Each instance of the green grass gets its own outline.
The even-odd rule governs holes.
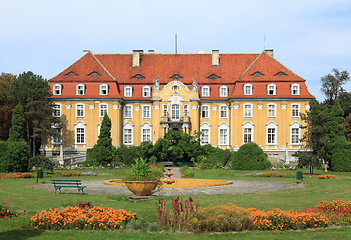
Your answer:
[[[75,239],[79,238],[94,239],[115,239],[117,234],[122,239],[176,239],[180,238],[193,239],[207,238],[226,239],[235,237],[241,239],[296,239],[297,237],[305,239],[319,238],[340,239],[347,239],[351,234],[351,228],[344,227],[340,228],[297,232],[291,231],[279,233],[250,231],[243,233],[206,234],[205,238],[203,234],[184,234],[165,232],[152,233],[136,231],[85,231],[43,231],[23,230],[14,223],[15,219],[8,220],[0,218],[0,239]],[[253,207],[263,210],[269,210],[275,208],[280,208],[284,210],[288,210],[315,205],[319,200],[342,200],[349,201],[351,194],[351,173],[331,173],[337,175],[337,179],[330,179],[304,178],[305,188],[267,193],[234,194],[216,195],[200,195],[192,196],[195,201],[199,201],[201,207],[207,206],[211,204],[216,205],[230,203],[246,208]],[[147,219],[152,222],[156,220],[156,206],[157,200],[136,202],[131,202],[123,195],[99,195],[57,194],[47,191],[35,190],[36,178],[30,179],[0,179],[0,202],[6,200],[16,212],[27,211],[28,215],[52,208],[70,205],[75,205],[79,202],[90,202],[95,205],[110,207],[117,209],[122,208],[135,213],[139,216]],[[282,178],[270,178],[245,176],[252,171],[216,170],[196,170],[194,178],[228,179],[239,180],[273,181],[296,182],[295,178],[290,177]],[[76,179],[105,179],[120,178],[130,170],[123,169],[114,170],[110,169],[99,170],[93,169],[99,176],[88,176],[70,177]],[[45,176],[43,180],[39,178],[39,182],[50,182],[51,178]],[[167,200],[173,197],[163,197]],[[316,172],[322,174],[325,172]]]

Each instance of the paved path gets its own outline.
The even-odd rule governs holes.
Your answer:
[[[169,187],[160,189],[160,191],[153,194],[153,195],[158,196],[185,195],[213,194],[239,194],[250,193],[273,192],[277,191],[294,189],[298,188],[302,188],[305,186],[302,184],[290,183],[286,182],[264,181],[238,180],[232,180],[233,184],[227,185],[216,186],[208,187],[195,187],[173,188]],[[129,195],[133,194],[124,186],[108,185],[104,184],[104,180],[82,180],[83,185],[87,186],[84,191],[88,194],[122,194]],[[33,186],[36,188],[42,190],[50,191],[55,192],[51,182],[43,184],[37,184]],[[175,168],[171,171],[175,173],[173,176],[175,178],[180,178],[179,168]],[[69,193],[73,193],[77,190],[66,189],[62,192]]]

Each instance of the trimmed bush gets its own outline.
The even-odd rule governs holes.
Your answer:
[[[49,158],[46,157],[41,155],[37,155],[37,156],[30,158],[29,163],[29,169],[35,168],[36,169],[40,169],[53,171],[55,164],[50,161]]]
[[[333,143],[332,148],[330,151],[331,157],[331,165],[330,167],[332,171],[341,172],[350,172],[351,170],[351,142],[348,142],[344,140],[338,140]]]
[[[267,155],[263,151],[257,144],[253,143],[248,143],[241,146],[238,151],[233,154],[232,153],[231,167],[232,169],[239,170],[261,170],[270,168],[271,164],[267,159]]]
[[[30,149],[26,142],[22,141],[12,142],[13,141],[8,141],[6,142],[0,142],[0,153],[1,151],[0,160],[0,172],[23,172],[28,171],[28,164],[30,156]]]

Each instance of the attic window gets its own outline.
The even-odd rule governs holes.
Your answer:
[[[281,71],[281,72],[276,73],[275,76],[287,76],[287,74]]]
[[[77,76],[77,74],[71,71],[71,72],[68,73],[64,76]]]
[[[258,71],[254,73],[253,72],[252,76],[263,76],[265,75]]]
[[[141,79],[146,78],[144,76],[140,74],[137,74],[131,78]]]
[[[177,79],[184,78],[179,75],[179,74],[175,74],[170,77],[170,78],[175,79]]]
[[[91,73],[87,76],[102,76],[100,74],[94,71],[94,72]]]
[[[221,78],[219,76],[215,74],[212,74],[207,78],[212,79],[216,79]]]

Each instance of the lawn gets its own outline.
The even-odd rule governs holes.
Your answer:
[[[289,231],[276,233],[272,232],[252,231],[240,233],[202,234],[188,234],[182,233],[133,231],[129,230],[107,231],[39,231],[21,229],[16,224],[16,217],[9,220],[0,219],[0,239],[75,239],[79,238],[92,239],[115,239],[117,233],[119,238],[126,239],[177,239],[181,238],[192,239],[206,238],[227,239],[235,237],[239,239],[296,239],[297,237],[305,239],[319,238],[324,239],[347,239],[351,234],[351,228],[347,227],[299,231]],[[351,194],[351,173],[331,173],[336,175],[337,179],[304,178],[305,188],[267,193],[234,194],[216,195],[203,195],[191,196],[194,200],[199,202],[201,207],[231,203],[247,208],[253,207],[262,210],[270,210],[274,208],[279,208],[283,210],[290,210],[314,205],[321,200],[342,200],[349,201]],[[29,179],[0,179],[0,201],[7,201],[15,211],[20,212],[26,211],[27,216],[48,209],[71,205],[75,205],[79,202],[90,202],[94,205],[109,207],[116,209],[124,209],[135,213],[140,217],[152,222],[156,220],[156,200],[136,202],[131,202],[123,195],[97,195],[57,194],[50,192],[37,190],[32,186],[37,183],[35,178]],[[194,178],[245,180],[273,181],[296,182],[295,177],[274,178],[247,176],[248,171],[240,171],[216,169],[214,170],[196,170]],[[105,179],[120,178],[129,171],[125,169],[111,170],[112,169],[94,170],[99,176],[88,176],[70,177],[76,179]],[[45,175],[44,179],[39,179],[39,182],[50,182],[51,178]],[[285,171],[294,175],[296,171]],[[173,197],[166,197],[163,199],[170,199]]]

